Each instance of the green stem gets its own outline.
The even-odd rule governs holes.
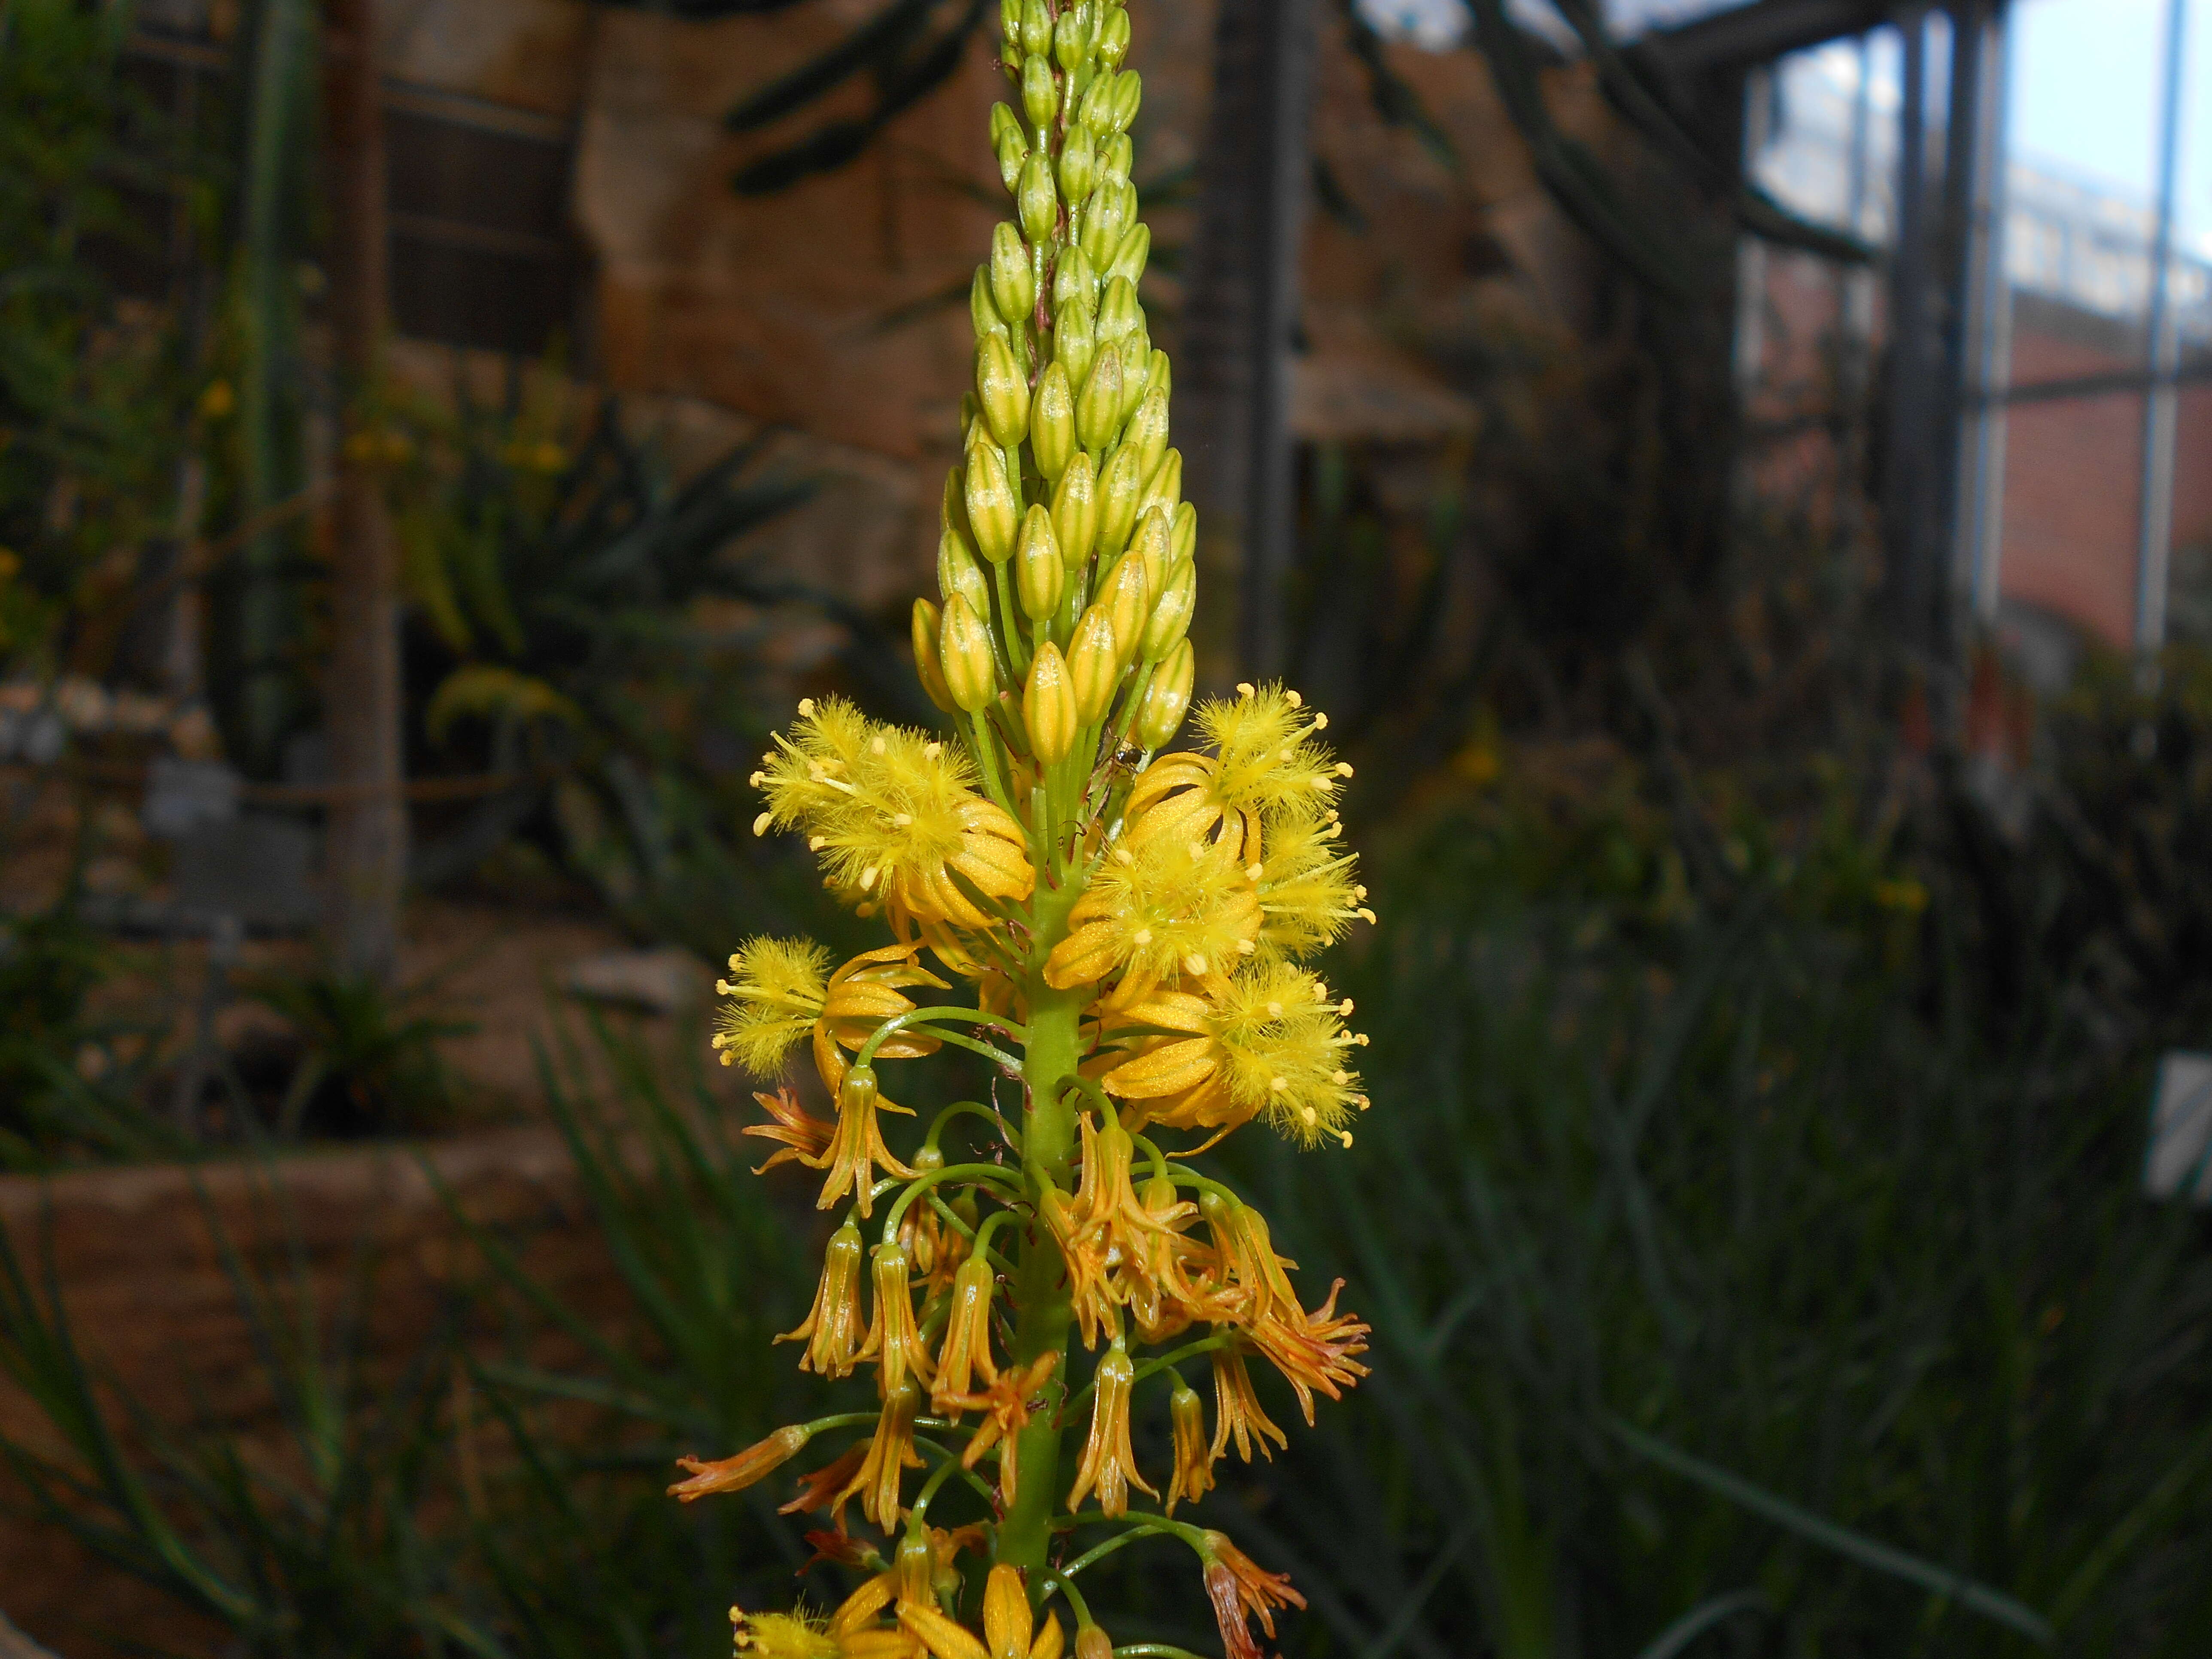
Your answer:
[[[880,1045],[890,1036],[915,1024],[942,1020],[957,1020],[1000,1027],[1018,1040],[1023,1034],[1021,1026],[981,1009],[939,1006],[918,1007],[884,1021],[868,1036],[853,1061],[854,1067],[870,1066]],[[932,1033],[943,1040],[950,1034]]]
[[[997,1560],[1029,1570],[1034,1595],[1040,1596],[1059,1485],[1060,1414],[1073,1312],[1058,1246],[1039,1220],[1032,1220],[1022,1236],[1015,1300],[1018,1310],[1012,1358],[1016,1366],[1027,1366],[1049,1352],[1059,1363],[1045,1386],[1043,1407],[1018,1437],[1016,1449],[1020,1475],[1018,1497],[999,1528]],[[1032,902],[1034,921],[1031,966],[1026,991],[1030,1018],[1024,1069],[1027,1097],[1023,1138],[1024,1172],[1033,1202],[1041,1203],[1047,1188],[1068,1190],[1076,1137],[1075,1113],[1062,1097],[1080,1060],[1079,1018],[1091,988],[1056,990],[1044,978],[1043,963],[1067,931],[1067,916],[1080,890],[1073,882],[1057,887],[1041,883]]]
[[[1002,1183],[1018,1190],[1018,1179],[1014,1171],[999,1164],[967,1164],[945,1166],[925,1172],[906,1186],[887,1215],[881,1237],[886,1244],[896,1239],[898,1224],[909,1206],[934,1185],[946,1181]]]

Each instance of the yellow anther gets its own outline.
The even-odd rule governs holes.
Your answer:
[[[925,745],[924,752],[926,758],[935,759],[941,756],[944,745],[940,743],[933,741]]]
[[[798,706],[798,713],[802,717],[812,717],[816,706],[813,699],[809,697],[801,699]]]
[[[809,850],[818,853],[826,844],[825,837],[817,835],[810,837],[808,842]]]
[[[1247,956],[1254,954],[1256,949],[1255,942],[1249,939],[1241,939],[1237,941],[1237,948],[1239,954]]]
[[[1295,690],[1286,690],[1285,695],[1286,702],[1293,708],[1304,707],[1302,695]]]
[[[1325,730],[1328,724],[1328,716],[1323,712],[1317,712],[1313,715],[1313,726],[1315,730]]]
[[[1267,1013],[1271,1018],[1279,1019],[1283,1018],[1285,1010],[1280,1001],[1271,1001],[1266,1005]]]
[[[1343,1148],[1348,1150],[1353,1146],[1353,1136],[1350,1131],[1339,1131],[1340,1138]]]
[[[762,786],[765,778],[765,774],[757,769],[750,775],[748,781],[750,786],[757,788]]]
[[[1183,965],[1186,970],[1194,975],[1202,975],[1207,971],[1208,966],[1207,959],[1201,954],[1193,953],[1184,957]]]
[[[888,746],[884,737],[878,733],[871,742],[871,752],[878,756],[882,756],[887,753]]]
[[[1349,778],[1354,775],[1354,769],[1349,763],[1339,762],[1334,769],[1340,777]]]
[[[880,874],[879,866],[870,866],[861,872],[860,884],[864,891],[872,890]]]
[[[1350,1080],[1350,1074],[1346,1071],[1340,1069],[1332,1073],[1332,1082],[1340,1086],[1346,1085]]]
[[[905,812],[893,814],[892,820],[894,826],[902,828],[910,826],[914,821],[912,815]]]
[[[1342,1000],[1338,1009],[1339,1017],[1347,1017],[1354,1012],[1354,1001],[1348,997]]]
[[[772,823],[772,812],[764,811],[757,817],[752,824],[752,833],[757,836],[764,836]]]
[[[1256,862],[1247,866],[1245,872],[1247,878],[1256,883],[1261,880],[1264,873],[1264,867],[1262,864]]]
[[[1236,685],[1236,690],[1240,698],[1249,698],[1255,695],[1255,689],[1251,684],[1240,682]]]
[[[1132,944],[1140,947],[1150,944],[1152,938],[1152,929],[1147,927],[1139,929],[1130,937]]]

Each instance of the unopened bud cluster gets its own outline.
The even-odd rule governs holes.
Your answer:
[[[1194,668],[1187,635],[1195,596],[1195,512],[1182,498],[1182,458],[1169,443],[1170,371],[1167,355],[1153,346],[1138,289],[1150,253],[1150,229],[1139,220],[1128,131],[1142,98],[1140,76],[1124,68],[1130,20],[1121,5],[1094,0],[1055,9],[1037,0],[1002,0],[1002,59],[1012,96],[992,109],[992,141],[1016,216],[998,225],[969,290],[976,345],[973,389],[963,401],[961,459],[946,480],[939,558],[940,603],[916,602],[913,643],[924,687],[943,709],[994,722],[1024,752],[1050,768],[1110,737],[1153,750],[1173,736],[1188,704]]]

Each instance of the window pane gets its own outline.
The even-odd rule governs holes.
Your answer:
[[[2165,0],[2021,0],[2011,21],[2007,264],[2012,282],[2025,300],[2014,341],[2014,383],[2136,366],[2143,356],[2154,231],[2157,123]]]

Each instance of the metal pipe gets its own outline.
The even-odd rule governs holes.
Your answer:
[[[2146,393],[2134,641],[2139,660],[2138,678],[2154,684],[2156,656],[2165,643],[2172,511],[2177,393],[2172,377],[2179,362],[2179,332],[2171,289],[2185,19],[2185,0],[2167,0],[2164,45],[2164,77],[2161,93],[2157,219],[2154,241],[2148,349],[2151,382]]]
[[[1994,621],[1999,596],[2007,414],[2005,405],[1988,394],[2009,379],[2010,314],[2006,204],[2008,161],[2007,13],[2001,3],[1978,19],[1979,88],[1972,175],[1972,247],[1966,268],[1972,291],[1960,381],[1966,397],[1958,416],[1965,424],[1954,538],[1961,587],[1975,619],[1984,626]]]

